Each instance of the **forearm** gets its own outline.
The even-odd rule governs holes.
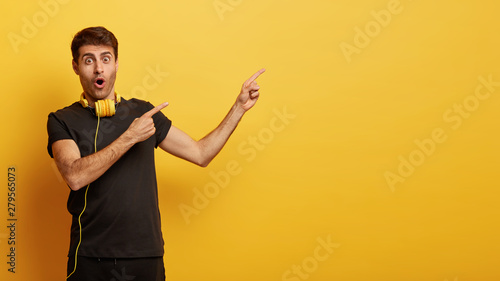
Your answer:
[[[81,158],[77,158],[72,160],[68,159],[56,159],[58,166],[63,177],[72,190],[78,190],[81,188],[86,186],[100,177],[134,145],[133,141],[125,134],[124,134],[103,149],[95,153]]]
[[[198,141],[199,149],[200,147],[201,166],[205,166],[209,164],[222,149],[238,125],[243,116],[246,111],[242,107],[235,103],[222,121],[214,130],[204,137]]]

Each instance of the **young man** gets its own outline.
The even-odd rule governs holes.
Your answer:
[[[168,103],[164,103],[155,107],[147,102],[135,99],[126,100],[115,93],[114,85],[118,68],[118,43],[114,35],[103,27],[91,27],[78,32],[72,40],[73,69],[79,77],[83,90],[81,101],[49,114],[47,126],[49,135],[48,148],[49,155],[54,158],[61,175],[71,189],[67,206],[72,215],[71,238],[68,263],[68,280],[120,280],[125,275],[136,280],[165,280],[163,261],[163,240],[161,230],[154,156],[154,149],[158,147],[171,154],[203,167],[207,166],[222,148],[245,113],[254,106],[259,96],[259,87],[255,81],[264,69],[257,72],[244,83],[234,105],[220,124],[205,137],[197,141],[173,125],[161,111]]]

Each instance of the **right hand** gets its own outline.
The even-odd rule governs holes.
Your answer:
[[[127,130],[131,137],[134,141],[134,143],[142,142],[150,137],[154,134],[156,130],[154,124],[152,116],[167,106],[169,102],[166,102],[159,105],[147,112],[143,114],[140,118],[136,118],[131,124]]]

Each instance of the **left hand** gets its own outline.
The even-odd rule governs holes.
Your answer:
[[[259,91],[260,87],[255,80],[263,73],[266,72],[264,68],[254,74],[247,80],[246,80],[242,86],[241,91],[237,99],[237,103],[246,111],[253,107],[257,101],[259,96]]]

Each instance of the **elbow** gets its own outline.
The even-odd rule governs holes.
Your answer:
[[[213,159],[214,159],[215,155],[213,156],[202,151],[200,151],[193,160],[194,160],[193,162],[200,167],[204,168],[208,166]]]
[[[203,160],[196,163],[196,165],[198,165],[200,167],[204,168],[208,166],[211,161],[212,160]]]
[[[75,184],[72,184],[68,183],[69,188],[73,191],[77,191],[81,189],[83,186]]]
[[[215,157],[206,156],[204,157],[198,157],[200,158],[196,161],[196,165],[197,165],[203,168],[207,167],[211,162],[214,158]]]
[[[72,191],[77,191],[84,187],[85,185],[83,182],[76,177],[67,177],[69,178],[65,178],[65,180],[67,184]]]

